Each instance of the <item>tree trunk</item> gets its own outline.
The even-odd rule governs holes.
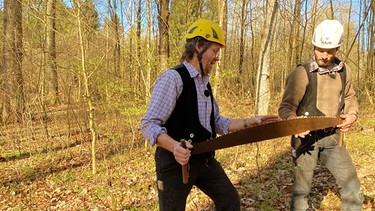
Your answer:
[[[332,0],[330,0],[330,8],[331,14],[330,15],[330,19],[335,19],[334,15],[334,11],[333,4]]]
[[[151,70],[152,70],[151,65],[152,52],[151,47],[151,29],[152,21],[151,23],[152,18],[151,13],[151,4],[150,0],[146,0],[146,9],[147,29],[147,35],[146,44],[147,50],[146,48],[147,54],[146,71],[145,82],[145,86],[146,92],[145,97],[146,95],[146,99],[147,105],[151,96],[151,75],[152,77]]]
[[[169,0],[160,0],[159,4],[158,5],[159,9],[157,10],[159,11],[158,16],[159,38],[159,50],[161,66],[161,69],[164,70],[168,68],[169,48],[169,17],[170,13],[169,8]]]
[[[289,67],[286,69],[290,70],[294,68],[299,62],[298,53],[299,55],[298,47],[299,33],[300,29],[301,17],[301,0],[295,0],[294,5],[294,13],[292,18],[291,33],[290,39],[289,42],[290,43],[289,48],[289,53],[290,51],[289,58],[290,58],[289,63]]]
[[[142,60],[142,55],[141,51],[142,51],[141,43],[142,37],[141,38],[142,24],[142,10],[141,12],[142,5],[142,1],[139,1],[136,15],[137,26],[136,31],[136,43],[137,51],[136,49],[137,55],[137,60],[140,61],[136,63],[139,64],[136,66],[135,71],[137,71],[138,78],[137,85],[137,89],[143,97],[145,95],[142,88],[141,83],[142,85],[142,78],[141,80],[142,74],[142,67],[144,67]]]
[[[272,43],[272,37],[274,24],[278,6],[278,0],[272,0],[268,1],[267,14],[264,26],[264,30],[261,47],[261,52],[259,56],[259,64],[257,74],[257,84],[256,107],[256,115],[263,115],[268,113],[268,110],[270,98],[269,79],[270,56],[270,51]]]
[[[86,51],[85,47],[86,45],[85,41],[84,24],[82,20],[82,16],[81,11],[82,13],[81,5],[82,7],[80,0],[76,1],[77,7],[78,7],[77,14],[79,42],[81,58],[81,67],[82,73],[84,80],[84,84],[85,98],[87,99],[89,115],[89,125],[90,131],[92,135],[91,143],[92,163],[92,173],[96,175],[96,131],[94,117],[94,109],[92,97],[90,88],[89,83],[90,85],[90,74],[86,66]]]
[[[113,2],[113,10],[110,14],[111,18],[110,23],[111,21],[111,26],[113,26],[113,32],[115,37],[114,40],[113,60],[113,70],[116,75],[121,72],[121,51],[120,32],[120,20],[117,14],[117,4],[116,0],[114,1]]]
[[[227,15],[228,11],[227,4],[227,0],[219,0],[218,3],[218,8],[219,25],[224,32],[225,35],[227,31]],[[221,57],[218,63],[217,62],[218,65],[215,72],[215,78],[217,82],[218,83],[213,84],[213,94],[216,95],[218,91],[218,87],[220,83],[221,78],[220,74],[223,69],[225,66],[225,62],[226,56],[225,58],[226,52],[226,48],[225,48],[221,50]],[[225,44],[226,42],[226,37],[225,39]]]
[[[241,14],[240,25],[240,32],[239,55],[239,64],[238,68],[239,70],[239,74],[237,79],[237,83],[239,83],[242,81],[239,79],[243,78],[243,68],[244,56],[245,46],[244,42],[245,36],[244,38],[245,30],[245,24],[247,15],[246,12],[246,0],[242,0]]]
[[[370,46],[368,52],[367,66],[367,70],[366,77],[369,78],[374,79],[375,75],[374,71],[375,65],[375,52],[374,48],[375,44],[375,34],[374,36],[375,30],[375,4],[371,2],[370,9],[370,20],[368,30],[369,39],[367,40],[369,41],[368,46]],[[375,94],[375,89],[373,81],[369,80],[368,80],[366,84],[366,92],[371,94],[366,94],[369,96],[367,96],[370,102]]]
[[[2,100],[3,98],[2,107],[2,119],[4,123],[7,122],[22,121],[22,116],[25,110],[25,104],[24,83],[22,71],[22,57],[23,55],[22,50],[23,46],[22,40],[23,36],[22,27],[22,0],[4,0],[4,32],[3,53],[2,57],[3,61],[2,70]]]
[[[47,55],[46,53],[47,66],[48,84],[49,84],[47,92],[47,96],[49,96],[52,103],[54,104],[59,102],[59,94],[58,77],[56,61],[56,41],[55,37],[56,25],[56,0],[47,0],[46,29],[46,41]]]

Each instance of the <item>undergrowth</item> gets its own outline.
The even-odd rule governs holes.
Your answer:
[[[142,137],[139,128],[139,122],[145,108],[141,106],[136,109],[106,109],[97,115],[98,142],[96,151],[97,161],[97,174],[92,173],[90,134],[86,124],[86,117],[84,112],[75,111],[77,115],[68,121],[68,117],[64,116],[64,112],[60,112],[45,122],[35,120],[24,125],[11,125],[2,127],[0,137],[0,210],[128,210],[141,211],[158,210],[154,165],[154,149]],[[289,136],[276,139],[219,150],[216,153],[216,158],[223,166],[239,193],[243,210],[288,210],[292,183],[292,173],[289,140]],[[346,135],[345,142],[354,162],[361,182],[364,199],[363,210],[374,210],[375,186],[375,166],[372,161],[375,150],[374,131],[375,120],[373,112],[367,111],[360,114],[360,119]],[[312,204],[318,210],[335,210],[341,207],[337,192],[338,188],[334,184],[334,179],[323,165],[317,167],[318,174],[313,181]],[[253,116],[253,106],[251,101],[240,99],[230,101],[228,95],[218,99],[222,114],[229,117],[239,118]],[[197,188],[193,188],[187,200],[187,210],[213,210],[212,201]],[[273,106],[270,113],[275,113],[277,107]]]

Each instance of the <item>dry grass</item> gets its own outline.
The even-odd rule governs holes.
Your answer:
[[[36,119],[22,125],[13,125],[2,127],[0,137],[0,175],[0,210],[157,210],[157,193],[154,183],[155,178],[153,154],[154,150],[142,137],[139,130],[139,122],[145,107],[128,106],[120,109],[106,109],[97,115],[97,127],[99,135],[97,146],[97,174],[93,175],[91,169],[91,147],[84,109],[80,107],[70,110],[66,108],[50,108],[48,122]],[[277,139],[225,149],[217,151],[217,158],[222,164],[241,195],[243,210],[287,210],[292,183],[289,137]],[[375,148],[374,116],[372,112],[366,111],[351,132],[347,134],[346,143],[355,163],[365,197],[364,210],[373,210],[375,194],[375,166],[372,161]],[[335,210],[341,208],[337,195],[337,188],[334,184],[334,179],[323,166],[319,166],[317,175],[314,181],[312,203],[319,210]],[[252,103],[231,96],[218,99],[223,115],[234,117],[252,116]],[[212,201],[198,190],[194,188],[188,198],[187,210],[212,210]],[[224,99],[236,99],[230,101]]]

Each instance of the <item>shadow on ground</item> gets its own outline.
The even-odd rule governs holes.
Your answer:
[[[293,165],[290,153],[289,152],[285,152],[270,162],[270,165],[253,175],[249,175],[241,180],[236,186],[240,194],[242,201],[242,210],[290,210],[290,198],[292,190],[293,180],[292,182],[293,175],[292,171]],[[339,189],[333,176],[329,171],[322,163],[318,162],[318,165],[315,170],[309,202],[311,210],[341,210],[341,206]],[[374,199],[369,196],[364,195],[363,207],[369,208],[373,211],[375,208]],[[328,204],[326,200],[330,201]]]

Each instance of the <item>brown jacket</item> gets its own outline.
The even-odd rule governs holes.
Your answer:
[[[297,66],[290,74],[287,79],[286,85],[283,97],[278,110],[279,115],[282,119],[286,119],[290,116],[297,116],[296,113],[299,105],[305,94],[306,89],[309,84],[307,73],[303,66]],[[317,73],[317,99],[316,97],[317,108],[327,116],[336,116],[340,105],[342,85],[340,74],[336,73],[336,77],[332,77],[328,74],[321,74]],[[352,112],[358,114],[358,104],[355,91],[353,87],[352,80],[351,70],[349,66],[345,64],[346,70],[345,100],[345,106],[344,113]],[[309,70],[313,72],[318,70]]]

